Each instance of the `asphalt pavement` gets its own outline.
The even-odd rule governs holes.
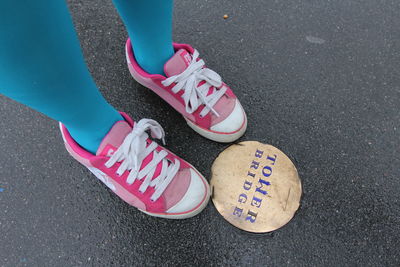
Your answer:
[[[211,203],[198,217],[180,221],[166,220],[150,217],[124,203],[70,156],[64,149],[57,123],[42,115],[4,97],[0,99],[0,266],[320,266],[400,266],[400,0],[303,0],[199,1],[175,0],[174,40],[192,44],[206,61],[208,67],[218,72],[233,89],[247,112],[249,121],[247,133],[239,140],[255,140],[276,146],[287,154],[295,164],[302,180],[303,194],[300,208],[291,222],[277,231],[267,234],[252,234],[236,229],[222,218]],[[117,108],[137,118],[154,118],[163,125],[167,134],[167,147],[190,162],[209,179],[212,162],[227,145],[211,142],[194,133],[180,116],[156,95],[133,80],[126,66],[124,49],[127,33],[110,0],[83,1],[71,0],[69,4],[89,68],[106,99]]]

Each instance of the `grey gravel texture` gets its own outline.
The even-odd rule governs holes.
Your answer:
[[[274,145],[286,153],[294,162],[302,179],[304,193],[299,211],[289,224],[273,233],[257,235],[235,229],[220,216],[211,203],[200,215],[192,219],[180,221],[163,220],[147,216],[124,203],[68,155],[63,146],[56,122],[4,97],[0,98],[0,266],[247,266],[400,266],[400,260],[400,27],[400,0],[331,1],[309,0],[194,1],[177,0],[175,4],[174,40],[191,44],[198,49],[210,68],[216,70],[235,91],[247,112],[249,121],[248,131],[241,140],[256,140]],[[130,76],[124,58],[124,45],[127,34],[110,0],[83,1],[71,0],[69,4],[89,68],[104,95],[117,109],[125,111],[137,119],[145,117],[157,119],[166,129],[168,148],[194,164],[207,178],[214,159],[226,146],[205,139],[195,134],[178,114],[157,96],[137,83]]]

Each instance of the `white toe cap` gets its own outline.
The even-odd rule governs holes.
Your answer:
[[[181,200],[172,207],[166,211],[169,213],[180,213],[189,211],[197,207],[204,199],[207,193],[207,190],[202,179],[197,172],[192,169],[190,169],[191,176],[191,180],[187,191]]]
[[[245,118],[244,111],[239,101],[240,100],[236,100],[235,106],[233,110],[229,116],[222,121],[214,125],[210,128],[213,131],[227,133],[235,132],[241,128],[244,122]]]

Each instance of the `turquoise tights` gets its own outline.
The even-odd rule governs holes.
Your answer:
[[[28,106],[52,118],[65,124],[72,136],[79,144],[90,152],[95,153],[101,141],[116,121],[122,120],[120,114],[103,98],[86,67],[79,44],[66,4],[63,0],[1,0],[0,5],[0,93],[12,99]],[[144,69],[151,73],[162,73],[163,64],[173,55],[172,40],[172,0],[114,0],[115,4],[125,23],[133,44],[133,48],[138,61]]]

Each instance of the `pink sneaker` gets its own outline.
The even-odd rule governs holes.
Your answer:
[[[226,84],[222,82],[221,77],[215,72],[205,67],[204,61],[199,58],[199,53],[190,46],[186,44],[174,44],[175,54],[164,66],[164,71],[167,77],[157,74],[153,75],[146,72],[139,66],[135,59],[129,38],[126,44],[126,56],[129,69],[134,79],[144,86],[152,90],[183,115],[189,126],[202,136],[218,142],[231,142],[242,136],[246,130],[247,126],[247,120],[246,115],[239,101],[232,91]]]
[[[210,192],[207,181],[193,166],[164,148],[158,145],[150,139],[146,131],[150,131],[153,138],[164,140],[164,132],[162,128],[155,120],[143,119],[136,123],[125,113],[121,113],[125,121],[117,121],[101,143],[95,156],[81,147],[73,140],[65,126],[60,123],[60,127],[66,148],[73,157],[87,168],[99,179],[127,203],[152,216],[174,219],[182,219],[194,216],[205,208],[209,200]]]

